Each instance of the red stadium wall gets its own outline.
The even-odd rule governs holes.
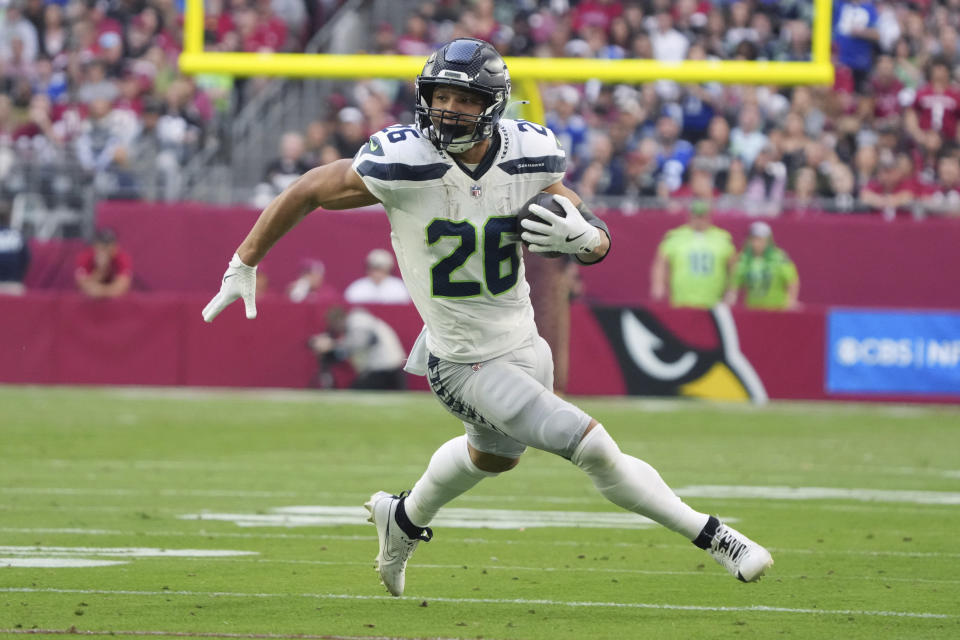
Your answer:
[[[776,240],[796,261],[802,281],[800,300],[809,305],[829,305],[960,309],[960,220],[884,221],[871,215],[815,215],[771,220]],[[186,203],[174,205],[141,203],[103,202],[98,210],[98,224],[113,227],[135,260],[135,288],[144,291],[213,293],[228,259],[258,215],[253,209]],[[318,258],[326,263],[329,283],[340,290],[362,274],[364,255],[374,247],[389,247],[389,228],[385,215],[375,211],[317,213],[307,217],[296,231],[283,238],[261,267],[276,292],[295,277],[302,258]],[[658,243],[668,229],[683,223],[683,216],[651,211],[630,216],[612,212],[605,216],[613,235],[613,251],[607,261],[582,271],[590,303],[636,305],[648,299],[649,268]],[[73,259],[80,246],[75,242],[34,245],[34,261],[26,283],[33,288],[72,289]],[[716,223],[732,233],[738,246],[742,245],[751,218],[730,215],[717,218]]]
[[[277,297],[260,301],[258,319],[246,321],[240,306],[228,308],[213,325],[204,323],[199,315],[207,297],[187,294],[131,295],[119,300],[91,300],[72,293],[50,293],[0,298],[0,383],[177,385],[306,388],[317,368],[306,346],[307,337],[323,329],[323,308],[313,305],[297,305]],[[823,353],[824,313],[813,311],[785,314],[742,311],[734,314],[740,329],[742,350],[774,398],[824,398],[823,381],[824,370]],[[624,394],[626,386],[616,354],[589,306],[573,305],[570,391],[574,394]],[[656,309],[657,316],[688,343],[708,348],[714,340],[708,312]],[[370,307],[394,327],[406,347],[411,346],[422,325],[412,306]],[[411,388],[426,389],[423,378],[410,377]]]

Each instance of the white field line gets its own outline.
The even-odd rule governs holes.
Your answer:
[[[51,556],[98,556],[136,558],[171,557],[210,558],[244,556],[259,555],[259,552],[249,551],[214,549],[182,549],[127,547],[77,547],[55,546],[0,546],[0,554],[5,554],[23,556],[34,556],[38,555]]]
[[[200,460],[167,460],[100,458],[71,459],[49,458],[31,460],[31,465],[50,466],[58,468],[96,466],[148,470],[176,470],[191,469],[207,471],[213,469],[221,470],[246,469],[254,468],[266,471],[275,471],[276,467],[272,465],[243,462]],[[805,462],[803,471],[819,474],[824,469],[834,472],[849,473],[861,473],[873,476],[878,475],[906,475],[933,476],[954,479],[960,478],[960,469],[945,469],[930,467],[875,465],[864,464],[850,465],[820,464]],[[324,467],[345,467],[362,473],[382,471],[382,466],[360,464],[349,460],[333,460],[324,462]],[[412,465],[403,466],[391,465],[390,470],[396,472],[412,469],[419,472],[423,467]]]
[[[10,558],[0,557],[0,568],[87,568],[112,566],[128,563],[125,561],[115,561],[68,557],[14,557]]]
[[[859,513],[909,515],[917,517],[942,519],[957,517],[960,513],[957,509],[948,505],[941,506],[904,506],[900,504],[867,503],[855,504],[824,504],[808,503],[803,506],[804,511],[819,511],[849,513]],[[141,511],[151,514],[167,514],[182,515],[184,508],[152,506],[143,509],[106,505],[73,506],[34,504],[0,504],[0,512],[15,514],[31,512],[49,512],[63,513],[69,511],[116,513],[133,513]],[[762,506],[766,510],[787,510],[794,511],[798,508],[795,501],[786,500],[781,502],[769,501]],[[584,500],[584,504],[605,505],[600,499]]]
[[[946,427],[953,421],[960,425],[960,407],[956,404],[929,404],[909,405],[886,403],[815,401],[776,401],[760,406],[750,404],[686,399],[682,400],[668,399],[602,396],[580,396],[573,399],[576,404],[590,404],[602,411],[601,407],[651,414],[679,413],[710,414],[755,414],[813,416],[858,415],[874,415],[903,419],[942,418]],[[221,400],[235,403],[246,402],[315,405],[319,408],[326,406],[361,406],[406,409],[435,407],[436,402],[427,392],[381,393],[338,391],[317,392],[308,390],[266,389],[239,389],[163,387],[101,387],[94,389],[86,388],[82,390],[85,396],[94,393],[128,399],[151,398],[181,401],[200,401]],[[28,392],[40,399],[51,394],[48,387],[17,387],[17,393]],[[132,420],[117,420],[122,423],[136,422],[138,416],[131,414]],[[79,389],[63,388],[56,391],[79,392]]]
[[[693,485],[674,489],[679,496],[690,498],[785,500],[843,500],[865,502],[953,505],[960,505],[960,492],[818,487],[719,485]],[[294,498],[304,495],[315,497],[332,494],[320,492],[313,493],[229,490],[181,490],[171,489],[145,490],[129,489],[2,487],[0,493],[21,494],[65,495],[132,496],[254,498],[276,499],[281,498]],[[534,496],[537,501],[559,503],[600,503],[599,498],[568,498],[560,496]],[[497,496],[478,498],[466,496],[465,499],[489,501],[530,501],[531,496]]]
[[[718,568],[714,570],[687,571],[631,569],[595,567],[540,567],[484,564],[472,566],[476,570],[518,571],[556,573],[586,573],[664,576],[664,575],[710,577],[729,580],[729,575]],[[801,580],[810,581],[819,579],[847,581],[923,583],[936,584],[960,584],[960,579],[899,578],[886,576],[814,575],[785,575],[777,573],[775,578],[779,580]],[[253,558],[249,559],[225,558],[224,562],[249,562],[261,564],[300,564],[320,566],[351,566],[368,567],[372,566],[370,562],[352,562]],[[416,563],[416,569],[459,570],[464,569],[464,564],[424,564]]]
[[[630,512],[590,512],[452,508],[445,508],[431,523],[434,527],[459,528],[517,529],[540,527],[608,528],[627,529],[651,528],[657,525],[652,520]],[[278,526],[283,527],[348,525],[364,525],[369,515],[363,507],[312,506],[293,506],[276,508],[265,514],[203,512],[178,516],[183,520],[232,522],[242,527]]]
[[[774,401],[763,407],[757,407],[746,403],[712,402],[707,400],[643,398],[624,396],[577,396],[576,401],[618,408],[627,408],[641,412],[660,413],[665,412],[762,413],[828,414],[856,414],[865,412],[898,417],[926,416],[932,414],[960,418],[960,411],[955,404],[935,405],[927,404],[906,406],[902,404],[858,402],[812,401]],[[324,405],[407,406],[412,405],[433,406],[436,402],[428,392],[384,393],[282,389],[241,389],[125,386],[81,389],[85,395],[91,392],[125,398],[151,398],[181,400],[202,400],[220,399],[234,401],[241,399],[263,402],[298,403]],[[29,391],[41,396],[49,393],[49,387],[17,386],[18,392]],[[81,391],[75,388],[64,387],[68,391]]]
[[[124,562],[83,559],[77,556],[96,556],[138,558],[173,557],[201,557],[224,562],[268,564],[288,564],[339,567],[369,567],[371,562],[355,562],[293,559],[239,558],[235,556],[259,555],[255,552],[241,552],[218,550],[187,550],[129,549],[86,547],[8,547],[0,547],[0,554],[8,554],[15,557],[0,557],[0,567],[40,568],[51,567],[87,567],[116,565]],[[721,572],[631,569],[596,567],[543,567],[490,564],[483,564],[472,567],[479,570],[518,571],[554,573],[587,573],[662,576],[703,576],[727,579],[727,574]],[[818,576],[777,574],[778,579],[814,580],[821,579],[848,581],[922,583],[938,584],[960,584],[960,580],[915,578],[902,578],[887,576]],[[457,570],[465,568],[462,564],[418,564],[418,569]]]
[[[457,640],[440,638],[416,638],[389,636],[346,636],[302,634],[246,633],[200,632],[183,632],[155,630],[80,630],[73,626],[67,629],[0,629],[0,635],[8,634],[31,635],[76,635],[92,637],[103,636],[115,638],[127,636],[140,637],[206,638],[210,638],[242,640],[421,640]]]
[[[32,528],[0,527],[0,533],[112,536],[128,537],[133,536],[178,537],[213,539],[220,538],[255,539],[292,539],[326,541],[367,542],[376,541],[376,534],[355,535],[277,533],[215,532],[203,529],[194,532],[161,530],[155,531],[133,531],[73,528]],[[468,537],[456,539],[450,537],[451,541],[472,545],[487,544],[497,546],[516,546],[533,545],[539,547],[547,546],[588,548],[599,547],[604,548],[689,549],[689,544],[651,544],[647,542],[596,542],[586,538],[579,540],[547,540],[489,539],[478,537]],[[930,559],[951,558],[960,558],[960,552],[925,552],[842,549],[805,549],[770,547],[771,552],[787,554],[803,554],[880,557],[926,558]]]
[[[411,596],[399,597],[384,595],[367,595],[320,593],[261,593],[182,591],[172,590],[150,591],[127,590],[35,588],[14,587],[0,589],[0,593],[42,593],[152,597],[165,596],[256,598],[260,599],[297,597],[326,600],[389,601],[399,600],[437,602],[456,604],[529,605],[586,608],[654,609],[669,610],[709,612],[731,612],[782,613],[816,615],[830,615],[938,619],[956,619],[958,615],[941,613],[874,610],[842,610],[778,607],[757,605],[744,607],[688,605],[657,603],[574,601],[539,599],[454,598],[450,597]]]

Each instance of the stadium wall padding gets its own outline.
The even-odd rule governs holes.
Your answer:
[[[796,261],[801,279],[800,300],[808,306],[825,305],[956,309],[960,306],[960,220],[931,219],[919,222],[908,219],[886,222],[871,214],[846,215],[811,215],[770,219],[776,241]],[[195,203],[160,204],[109,201],[99,204],[98,224],[116,229],[122,245],[132,253],[135,266],[135,289],[153,292],[214,293],[227,261],[257,217],[258,211],[241,207],[219,207]],[[276,292],[295,277],[303,258],[321,259],[326,265],[328,282],[341,291],[363,272],[364,257],[371,248],[390,246],[387,217],[376,210],[313,213],[278,243],[261,267]],[[615,211],[603,213],[613,235],[613,252],[598,266],[582,269],[588,303],[637,306],[648,301],[650,263],[665,232],[684,223],[684,215],[665,212],[642,212],[631,216]],[[26,282],[32,288],[72,289],[73,260],[80,247],[77,241],[34,244],[34,260]],[[715,216],[715,223],[731,232],[739,248],[754,218],[732,214]]]
[[[199,315],[208,297],[195,294],[133,294],[116,300],[88,299],[74,293],[46,292],[17,297],[0,296],[0,383],[33,384],[85,384],[308,388],[318,368],[306,345],[309,336],[322,330],[325,306],[292,303],[279,296],[268,296],[258,302],[259,317],[246,321],[241,304],[231,306],[212,324],[204,323]],[[637,308],[572,305],[569,393],[579,395],[649,395],[692,396],[747,400],[747,395],[731,387],[746,381],[727,351],[731,340],[709,311],[650,306]],[[737,331],[732,337],[772,399],[897,399],[883,396],[828,395],[824,390],[826,312],[818,309],[787,313],[736,310],[732,315]],[[690,350],[707,365],[678,380],[657,380],[637,374],[626,351],[615,336],[617,324],[604,321],[628,314],[641,318],[664,346],[653,346],[648,356],[668,363]],[[406,349],[412,345],[422,325],[413,306],[372,305],[367,308],[393,325]],[[410,376],[410,389],[426,390],[425,378]],[[909,399],[960,402],[960,396],[939,399],[916,396]]]

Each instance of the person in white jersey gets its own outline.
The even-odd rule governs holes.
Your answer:
[[[408,359],[407,371],[428,376],[430,388],[447,410],[462,421],[467,433],[440,445],[412,490],[395,495],[380,490],[365,504],[378,531],[377,571],[391,595],[404,593],[406,563],[419,543],[433,538],[429,524],[440,508],[481,481],[514,468],[528,445],[560,455],[585,472],[603,496],[620,507],[647,517],[676,532],[708,552],[735,577],[746,582],[757,580],[774,561],[767,550],[713,516],[696,511],[679,499],[651,465],[623,452],[598,421],[552,392],[552,353],[537,333],[519,243],[521,239],[535,252],[570,253],[584,265],[598,262],[610,251],[610,233],[574,192],[562,184],[566,159],[552,132],[542,125],[502,117],[511,93],[509,75],[503,59],[491,45],[465,37],[450,42],[429,57],[416,82],[416,125],[395,125],[373,134],[352,161],[342,160],[310,170],[267,206],[229,263],[219,292],[202,312],[208,322],[233,301],[243,297],[248,319],[256,316],[253,288],[256,266],[275,242],[315,208],[344,209],[382,203],[390,221],[392,242],[402,276],[425,325]],[[536,204],[529,207],[543,222],[525,218],[517,230],[517,211],[541,190],[550,193],[567,214],[562,217]]]
[[[351,304],[407,304],[411,301],[406,288],[402,280],[392,275],[394,261],[390,252],[384,249],[373,249],[366,257],[366,275],[352,282],[344,292],[344,299]]]

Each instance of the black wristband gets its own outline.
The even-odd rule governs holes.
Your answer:
[[[607,224],[593,213],[586,204],[585,202],[581,201],[577,208],[585,220],[593,226],[599,229],[606,234],[612,245],[612,239]],[[607,251],[599,260],[591,262],[585,262],[581,260],[579,255],[575,254],[577,262],[585,266],[595,265],[604,260],[609,253],[610,247]]]

